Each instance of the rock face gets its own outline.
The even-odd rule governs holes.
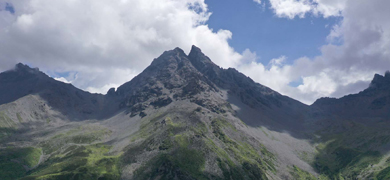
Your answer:
[[[242,120],[246,123],[252,125],[275,125],[275,123],[289,123],[291,128],[297,129],[301,128],[301,124],[306,120],[305,115],[309,110],[308,106],[261,85],[234,69],[222,69],[216,65],[195,46],[193,46],[188,56],[179,48],[163,53],[159,58],[155,59],[149,67],[131,81],[119,87],[116,93],[126,98],[122,103],[123,106],[132,107],[139,107],[138,103],[149,105],[161,97],[176,100],[188,99],[215,112],[220,110],[228,103],[215,99],[210,99],[210,97],[215,97],[224,94],[221,98],[226,100],[231,103],[236,99],[255,111],[258,111],[257,115],[262,117],[263,121],[261,122],[243,117]],[[265,122],[269,122],[266,124],[261,124]]]
[[[267,87],[255,82],[250,78],[232,68],[227,69],[223,69],[214,64],[208,57],[203,54],[199,48],[193,46],[191,51],[188,57],[192,63],[197,69],[200,72],[211,81],[220,89],[227,90],[228,94],[228,101],[234,105],[237,100],[246,105],[240,109],[252,109],[257,112],[255,116],[261,116],[262,122],[250,120],[254,118],[245,117],[244,113],[237,113],[245,123],[256,126],[261,125],[274,126],[278,126],[278,124],[284,124],[284,129],[288,123],[291,129],[289,130],[302,128],[302,123],[307,120],[305,116],[310,110],[309,110],[308,106],[286,96],[284,96],[273,90]]]
[[[158,58],[153,61],[151,65],[131,81],[119,87],[116,93],[123,97],[122,106],[125,107],[132,107],[147,106],[151,105],[158,108],[169,104],[174,100],[180,100],[187,99],[191,101],[195,100],[199,96],[203,93],[215,93],[219,90],[193,66],[185,53],[181,49],[177,48],[173,50],[165,52]]]
[[[111,88],[106,95],[92,94],[78,89],[71,85],[56,81],[38,70],[19,63],[13,70],[0,73],[0,179],[202,179],[317,179],[315,177],[335,179],[386,179],[388,166],[385,162],[388,157],[384,155],[390,151],[390,124],[386,121],[390,116],[389,106],[390,72],[384,76],[376,75],[369,88],[356,95],[350,95],[340,99],[323,98],[318,100],[310,107],[256,82],[233,68],[225,69],[218,67],[198,48],[193,46],[188,56],[179,48],[165,52],[157,58],[141,73],[130,81],[117,88]]]
[[[116,88],[110,88],[108,92],[107,93],[108,96],[113,96],[117,95],[115,89]]]

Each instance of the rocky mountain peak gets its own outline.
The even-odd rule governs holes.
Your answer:
[[[116,95],[116,93],[115,88],[110,88],[107,93],[108,96],[112,96]]]
[[[390,79],[390,71],[386,71],[385,74],[385,76],[383,77]]]
[[[151,64],[140,74],[130,81],[124,84],[117,89],[117,93],[120,95],[125,96],[133,95],[137,91],[141,91],[144,86],[161,86],[161,83],[166,84],[163,82],[170,81],[175,81],[177,80],[178,72],[184,68],[186,69],[186,73],[192,72],[194,69],[191,64],[183,50],[179,48],[174,49],[169,51],[166,51],[161,55],[157,58],[153,60]]]
[[[19,63],[15,65],[15,70],[26,71],[39,71],[39,68],[32,68],[27,65],[22,63]]]
[[[32,79],[36,79],[34,80],[41,79],[48,79],[49,77],[45,74],[38,70],[40,69],[36,68],[32,68],[27,65],[20,63],[19,63],[15,65],[15,67],[11,70],[10,70],[0,73],[0,82],[4,82],[4,83],[8,82],[12,82],[12,83],[25,81],[27,80],[32,81]]]
[[[211,61],[209,57],[208,57],[197,47],[193,45],[188,57],[195,68],[196,67],[199,71],[204,72],[208,70],[215,69],[219,69],[219,67]]]
[[[193,58],[197,57],[198,60],[207,61],[207,62],[211,62],[211,60],[203,53],[201,49],[194,45],[191,48],[191,50],[188,56]]]
[[[206,56],[203,54],[201,49],[194,45],[192,45],[191,50],[189,54],[189,57],[195,57],[199,56],[204,57]]]
[[[25,64],[19,63],[17,64],[16,64],[13,70],[15,71],[13,72],[16,72],[20,74],[30,74],[28,75],[35,74],[44,74],[38,69],[40,68],[32,68]]]
[[[169,51],[166,51],[161,55],[157,58],[152,61],[151,66],[156,66],[163,67],[171,65],[173,62],[173,64],[177,64],[181,62],[182,60],[186,59],[187,55],[185,54],[183,50],[177,47],[177,48],[174,49]]]
[[[375,75],[372,81],[371,80],[370,89],[376,89],[380,88],[379,89],[383,88],[390,87],[390,72],[388,71],[387,71],[384,76],[377,74],[375,74]]]

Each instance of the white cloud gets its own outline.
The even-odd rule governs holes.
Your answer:
[[[345,6],[347,0],[269,0],[271,5],[271,9],[273,9],[276,15],[280,17],[284,17],[292,19],[296,17],[304,18],[307,13],[312,13],[315,15],[320,15],[325,17],[336,16],[340,16],[342,11],[344,10]]]
[[[270,0],[272,10],[273,9],[275,13],[275,14],[281,17],[286,17],[291,19],[295,17],[296,16],[303,18],[306,13],[310,11],[311,11],[312,8],[310,2],[307,0]]]
[[[255,2],[259,4],[262,4],[261,0],[252,0]]]
[[[303,80],[303,84],[298,86],[298,89],[303,92],[311,94],[313,94],[316,96],[321,96],[325,94],[330,94],[336,91],[337,85],[328,75],[328,73],[322,72],[318,74],[319,75],[304,77]]]
[[[250,49],[245,49],[243,53],[242,54],[242,59],[241,57],[239,65],[244,64],[250,63],[252,62],[256,62],[259,58],[256,53],[257,52],[251,52]],[[238,66],[237,64],[236,66]]]
[[[314,7],[312,9],[313,13],[317,14],[321,14],[325,17],[335,16],[339,16],[342,15],[341,13],[345,8],[347,0],[313,0]]]
[[[275,90],[281,92],[286,85],[291,81],[291,77],[288,76],[290,71],[290,66],[286,65],[283,66],[283,61],[284,61],[286,57],[282,56],[279,58],[271,60],[267,67],[266,65],[265,67],[262,63],[260,63],[253,61],[241,64],[236,67],[237,69],[253,79],[257,82],[259,82],[264,85],[270,87]]]
[[[69,84],[73,82],[67,80],[66,78],[62,77],[57,77],[59,78],[54,78],[55,80],[63,82]]]
[[[275,66],[279,66],[284,65],[282,64],[286,61],[287,57],[285,56],[281,56],[281,57],[273,59],[270,61],[269,65]]]

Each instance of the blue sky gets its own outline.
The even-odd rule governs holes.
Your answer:
[[[328,36],[333,25],[340,22],[342,18],[338,17],[331,17],[325,18],[322,16],[316,16],[309,14],[304,18],[295,17],[294,19],[280,18],[275,15],[268,2],[264,1],[261,5],[256,3],[251,0],[225,0],[222,4],[220,0],[205,0],[212,14],[208,22],[209,27],[214,30],[227,29],[233,33],[233,38],[228,42],[236,51],[241,52],[248,48],[252,51],[255,51],[260,58],[258,61],[266,65],[271,59],[279,57],[283,55],[287,57],[287,63],[291,62],[296,59],[305,56],[312,58],[321,54],[319,48],[327,43],[326,37]]]

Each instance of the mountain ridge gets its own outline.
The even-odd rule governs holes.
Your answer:
[[[30,68],[29,66],[18,63],[14,69],[0,73],[0,104],[10,103],[11,102],[29,95],[38,95],[42,98],[45,99],[50,106],[58,110],[65,110],[63,113],[71,119],[85,119],[90,118],[98,113],[98,115],[96,116],[106,117],[107,115],[103,113],[99,114],[99,109],[106,109],[110,111],[114,111],[113,109],[108,107],[114,100],[105,96],[97,94],[93,94],[79,89],[70,84],[57,81],[39,70],[38,68]],[[70,113],[70,109],[75,112]],[[65,113],[66,110],[69,113]]]
[[[376,74],[370,84],[369,87],[360,92],[356,94],[352,94],[345,96],[341,98],[321,98],[314,102],[311,106],[320,108],[324,109],[330,113],[339,115],[345,118],[352,118],[361,119],[365,117],[377,117],[383,119],[389,119],[390,115],[389,111],[390,109],[390,74],[388,70],[384,76]]]
[[[387,99],[390,74],[375,75],[371,86],[360,93],[338,99],[323,99],[309,106],[255,82],[250,78],[232,68],[224,69],[215,64],[195,45],[187,56],[181,48],[166,51],[152,62],[143,72],[116,89],[111,88],[106,95],[94,94],[80,90],[70,84],[59,82],[39,71],[22,64],[17,64],[15,70],[0,73],[0,113],[0,170],[0,177],[7,179],[192,179],[327,179],[383,177],[389,167],[382,163],[388,158],[386,153],[390,151],[390,125],[386,122],[388,106]]]

